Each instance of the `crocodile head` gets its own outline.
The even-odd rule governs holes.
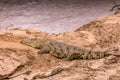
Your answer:
[[[31,38],[33,39],[23,39],[20,43],[30,46],[34,48],[39,49],[42,47],[44,47],[42,46],[46,44],[44,40],[42,40],[35,38]]]

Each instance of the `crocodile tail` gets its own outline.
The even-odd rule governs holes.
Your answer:
[[[119,47],[117,46],[113,47],[112,47],[105,51],[107,54],[111,55],[115,55],[115,52],[119,51]]]

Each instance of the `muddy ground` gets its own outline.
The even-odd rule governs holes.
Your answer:
[[[22,44],[19,42],[23,39],[28,38],[34,38],[36,37],[41,39],[46,38],[52,39],[61,42],[63,42],[74,45],[89,49],[98,50],[102,51],[115,46],[120,47],[120,13],[119,11],[114,14],[107,15],[102,17],[97,20],[83,26],[73,32],[57,34],[50,34],[31,29],[27,29],[17,28],[9,30],[1,30],[0,33],[0,80],[120,80],[120,56],[110,56],[105,58],[93,60],[82,60],[64,61],[60,59],[58,59],[49,54],[38,54],[37,52],[38,50]],[[49,74],[52,69],[56,69],[56,67],[58,67],[60,71],[54,75],[52,75],[48,77],[38,77],[35,79],[34,77],[39,74],[45,74],[43,73]],[[119,49],[118,51],[113,53],[114,54],[119,54]]]

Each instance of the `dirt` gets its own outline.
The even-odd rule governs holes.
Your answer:
[[[105,50],[111,47],[116,46],[120,47],[120,32],[119,28],[120,24],[120,14],[118,11],[117,13],[108,15],[100,18],[96,21],[91,22],[81,27],[75,31],[74,32],[55,34],[50,34],[31,29],[26,29],[18,28],[0,31],[0,80],[5,80],[10,77],[10,80],[32,80],[33,78],[34,77],[40,73],[43,73],[60,66],[64,69],[62,71],[54,75],[47,77],[41,79],[41,78],[35,79],[38,80],[103,80],[119,80],[120,78],[120,56],[110,56],[105,58],[93,60],[80,60],[66,61],[59,59],[56,58],[49,54],[38,54],[37,52],[38,50],[25,45],[21,44],[20,43],[21,40],[27,38],[36,38],[36,37],[41,39],[46,38],[53,39],[57,41],[63,42],[85,48],[97,50]],[[113,53],[115,54],[119,54],[119,51],[115,52]],[[48,74],[50,74],[49,71]]]

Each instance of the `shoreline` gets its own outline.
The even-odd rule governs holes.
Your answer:
[[[99,59],[89,60],[82,60],[64,61],[55,57],[50,54],[38,54],[38,52],[36,52],[40,49],[35,49],[29,46],[24,45],[20,43],[21,40],[29,38],[34,38],[45,39],[45,38],[54,40],[77,46],[88,49],[93,50],[100,51],[104,51],[110,48],[111,47],[115,47],[116,45],[119,49],[118,52],[111,52],[114,54],[119,54],[120,52],[120,28],[119,30],[120,24],[120,11],[118,11],[117,14],[111,14],[107,16],[105,16],[96,21],[90,22],[92,23],[87,24],[73,32],[69,32],[57,34],[50,34],[43,32],[35,30],[28,28],[30,29],[13,29],[4,31],[0,33],[0,79],[11,78],[9,79],[16,80],[25,80],[23,79],[32,80],[36,80],[33,78],[48,80],[79,80],[77,79],[86,80],[92,80],[90,79],[99,80],[119,80],[120,78],[120,60],[119,56],[113,56],[113,55]]]

